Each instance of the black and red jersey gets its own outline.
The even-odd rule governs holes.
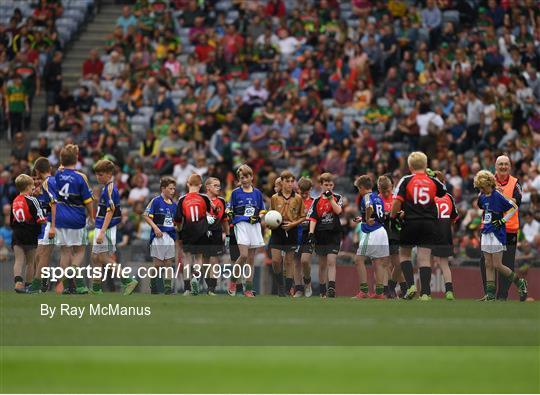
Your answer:
[[[23,245],[32,246],[37,245],[37,241],[41,228],[41,224],[46,223],[46,218],[43,214],[40,204],[35,197],[19,194],[14,200],[12,204],[10,223],[11,227],[13,230],[13,245]]]
[[[456,222],[459,216],[453,196],[448,193],[442,197],[436,197],[435,200],[437,208],[438,216],[437,226],[438,226],[444,240],[451,242],[452,240],[452,224]]]
[[[208,231],[207,212],[210,212],[212,207],[210,200],[207,195],[196,192],[190,192],[180,198],[178,202],[178,205],[175,217],[175,222],[183,225],[182,227],[183,231],[187,231],[202,235]]]
[[[214,231],[220,231],[222,222],[228,220],[227,216],[225,215],[226,203],[225,199],[219,196],[211,200],[212,204],[211,210],[209,211],[211,215],[216,219],[213,225],[209,225],[209,230]]]
[[[433,220],[437,220],[437,207],[435,202],[435,198],[445,196],[446,192],[446,188],[439,180],[424,173],[417,173],[402,177],[395,189],[393,198],[401,201],[403,209],[405,213],[405,221],[426,219]]]
[[[303,199],[304,207],[305,207],[305,211],[307,214],[306,219],[302,224],[302,231],[306,232],[309,231],[309,216],[310,210],[314,200],[311,196],[309,196],[305,199]]]
[[[316,222],[316,226],[315,231],[337,231],[341,232],[342,230],[339,216],[334,213],[331,202],[330,200],[319,196],[313,200],[307,216],[310,221]],[[333,198],[341,208],[343,205],[343,199],[341,195],[337,194],[333,194],[332,200]]]

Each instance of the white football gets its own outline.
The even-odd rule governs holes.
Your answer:
[[[265,218],[265,222],[270,229],[277,229],[282,223],[282,216],[278,211],[274,210],[271,210],[266,213]]]

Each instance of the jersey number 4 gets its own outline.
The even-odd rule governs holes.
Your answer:
[[[67,200],[68,199],[70,194],[69,193],[69,185],[67,182],[58,192],[59,195],[65,200]]]
[[[413,190],[413,196],[414,204],[419,204],[424,205],[428,203],[429,203],[430,199],[429,192],[429,188],[427,187],[420,187],[416,186]]]

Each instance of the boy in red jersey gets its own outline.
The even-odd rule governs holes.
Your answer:
[[[323,297],[327,296],[332,298],[336,296],[336,261],[340,248],[342,236],[342,229],[339,216],[342,212],[343,200],[342,196],[333,192],[334,184],[334,176],[330,173],[324,173],[320,175],[319,180],[323,191],[320,196],[315,199],[308,215],[310,222],[308,239],[310,244],[315,244],[314,252],[318,256],[319,266],[320,296]],[[327,291],[327,279],[328,281],[328,293]]]
[[[224,241],[223,234],[225,234],[225,239],[229,238],[229,227],[228,218],[225,214],[226,201],[220,196],[221,188],[220,179],[213,177],[209,177],[205,183],[206,193],[213,206],[209,214],[216,220],[213,224],[209,226],[208,244],[203,252],[203,262],[204,266],[211,265],[208,271],[209,276],[205,278],[207,286],[207,293],[212,296],[215,295],[215,289],[217,285],[217,281],[213,267],[219,264],[218,259],[224,252]]]
[[[207,196],[199,192],[202,186],[202,179],[200,175],[196,174],[192,174],[187,180],[188,193],[183,196],[179,199],[175,218],[175,222],[182,226],[181,237],[186,258],[184,264],[188,266],[187,269],[188,276],[192,273],[191,286],[191,295],[199,295],[199,283],[198,279],[201,273],[203,252],[207,246],[208,242],[207,233],[210,225],[214,224],[215,219],[210,213],[212,209],[212,204]]]
[[[14,278],[15,286],[14,288],[17,293],[26,293],[26,291],[23,275],[24,266],[34,265],[35,254],[38,243],[38,237],[41,230],[42,224],[46,223],[46,219],[42,212],[39,202],[35,197],[31,196],[34,189],[34,180],[29,175],[21,174],[15,180],[15,185],[20,194],[14,200],[12,204],[10,224],[13,230],[12,246],[14,251],[15,258],[14,267]]]
[[[312,246],[308,243],[309,231],[309,225],[310,221],[307,218],[298,229],[299,233],[299,242],[295,262],[295,297],[299,297],[303,294],[307,297],[312,297],[311,274],[311,265],[310,265],[313,252]],[[298,182],[298,188],[303,201],[306,214],[310,210],[314,200],[310,195],[312,187],[312,182],[309,178],[301,177]]]
[[[404,214],[404,221],[400,236],[400,256],[401,266],[407,285],[406,299],[413,299],[417,292],[411,259],[412,247],[417,246],[417,259],[419,268],[422,291],[421,300],[426,301],[431,300],[431,291],[430,287],[431,275],[431,247],[436,241],[434,237],[437,233],[437,209],[434,198],[446,196],[446,187],[435,178],[427,175],[427,156],[422,152],[417,151],[411,153],[408,158],[408,165],[412,174],[405,176],[399,181],[394,192],[394,200],[390,219],[396,219],[403,208]]]

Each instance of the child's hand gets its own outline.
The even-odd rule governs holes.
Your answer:
[[[361,217],[359,216],[357,216],[353,218],[353,222],[357,223],[360,222],[361,222]]]
[[[48,238],[50,239],[54,239],[55,237],[56,231],[55,233],[55,229],[56,228],[52,227],[49,229]]]
[[[291,229],[291,222],[283,222],[281,226],[283,230],[287,231]]]
[[[100,231],[97,236],[96,239],[96,243],[98,244],[102,244],[103,242],[104,236],[103,231]]]
[[[375,222],[376,221],[372,218],[368,218],[367,221],[366,221],[369,226],[372,226]]]
[[[159,228],[155,230],[155,236],[158,238],[162,238],[163,236],[163,234],[161,230],[159,230]]]

